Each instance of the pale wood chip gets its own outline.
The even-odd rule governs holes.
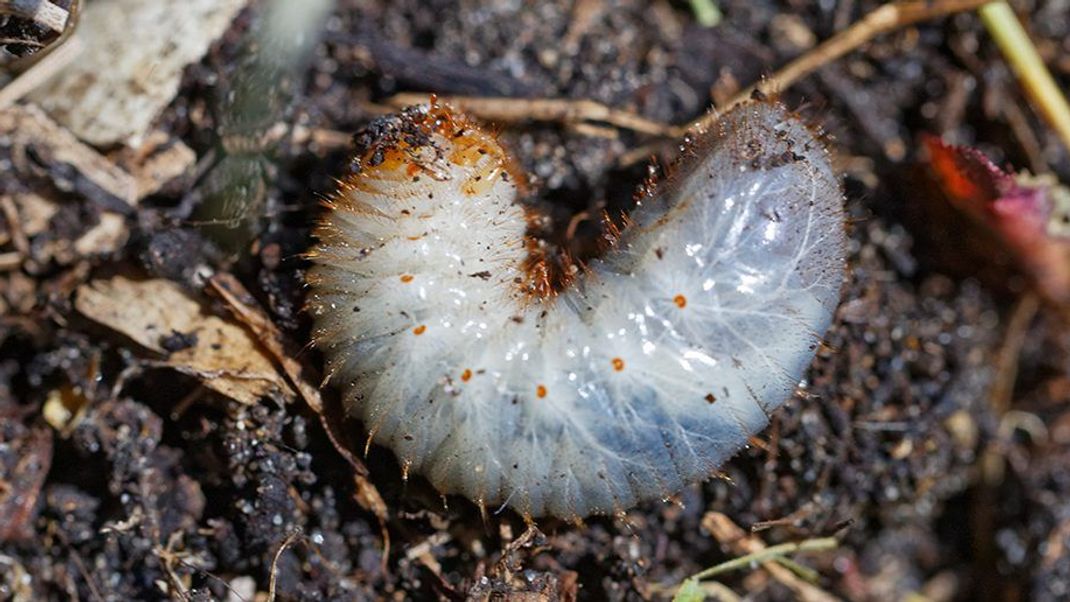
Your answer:
[[[111,195],[133,206],[136,201],[136,183],[131,175],[114,164],[94,149],[82,143],[70,132],[55,122],[36,105],[19,105],[0,110],[0,137],[10,137],[14,147],[31,147],[48,156],[51,162],[70,165],[88,180]]]
[[[255,339],[242,326],[205,312],[200,303],[175,283],[163,279],[136,281],[120,275],[108,280],[98,280],[79,287],[74,307],[86,317],[125,335],[147,349],[168,357],[161,364],[198,378],[208,387],[239,402],[251,404],[266,396],[291,401],[294,397],[294,392]],[[176,334],[185,335],[194,344],[169,354],[163,342]]]
[[[248,0],[186,0],[179,2],[132,0],[96,0],[87,4],[81,15],[78,32],[86,47],[79,59],[48,83],[32,93],[32,98],[81,139],[98,146],[120,143],[136,146],[178,91],[183,70],[203,57],[212,43],[225,32],[238,12],[248,4]]]

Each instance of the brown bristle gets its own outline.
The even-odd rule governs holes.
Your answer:
[[[528,235],[527,240],[527,246],[528,254],[523,267],[525,276],[520,284],[523,291],[530,298],[546,299],[554,296],[559,292],[567,288],[580,272],[580,268],[566,252],[552,247],[545,242]]]
[[[607,211],[603,211],[601,220],[602,234],[598,242],[598,250],[599,254],[604,254],[607,252],[619,242],[627,216],[626,214],[621,214],[621,224],[619,225],[610,215]]]

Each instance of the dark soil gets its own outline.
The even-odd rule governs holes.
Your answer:
[[[188,190],[162,191],[130,218],[137,234],[118,256],[91,266],[48,264],[4,281],[7,312],[0,321],[0,417],[0,599],[211,600],[276,587],[278,599],[667,599],[681,579],[740,553],[702,526],[707,512],[721,512],[769,545],[829,535],[841,538],[838,549],[800,559],[820,572],[819,587],[843,600],[901,600],[914,593],[933,599],[1060,600],[1070,595],[1070,339],[1058,313],[1044,306],[1027,325],[1024,347],[1007,361],[1007,328],[1023,289],[1019,279],[995,278],[983,264],[956,261],[957,239],[935,235],[917,207],[939,198],[919,164],[917,138],[924,131],[980,147],[998,163],[1034,169],[1039,157],[1070,182],[1070,157],[1031,110],[975,16],[966,14],[887,35],[792,87],[783,100],[826,129],[846,177],[851,239],[851,275],[837,319],[807,377],[807,385],[748,450],[723,467],[723,475],[686,490],[677,499],[579,525],[540,520],[541,535],[519,540],[526,525],[510,512],[485,516],[464,498],[441,499],[420,477],[404,482],[388,449],[372,448],[366,462],[389,511],[385,526],[357,500],[352,466],[331,446],[316,415],[301,404],[244,406],[207,392],[184,404],[200,386],[194,379],[140,365],[129,341],[82,320],[71,308],[70,291],[93,276],[113,273],[156,274],[195,286],[196,264],[233,271],[298,347],[308,341],[301,259],[321,197],[348,165],[344,147],[287,141],[254,164],[273,176],[263,201],[242,215],[252,243],[216,250],[205,242],[217,235],[174,224],[192,209]],[[807,49],[807,32],[822,41],[879,4],[868,0],[830,2],[719,0],[725,21],[713,29],[697,26],[686,2],[588,0],[575,3],[595,15],[585,20],[568,0],[461,2],[442,0],[341,0],[296,101],[282,119],[309,129],[353,133],[375,116],[376,104],[395,92],[592,99],[667,123],[683,123]],[[559,126],[529,123],[503,129],[502,136],[535,179],[534,199],[554,217],[545,234],[558,240],[572,216],[583,211],[628,207],[647,166],[621,164],[622,156],[650,140],[625,130],[614,140]],[[202,156],[217,147],[216,107],[253,14],[245,14],[202,64],[192,67],[163,123]],[[1018,3],[1053,65],[1069,65],[1070,14],[1064,1]],[[753,600],[792,600],[793,592],[760,570],[729,573],[722,582]],[[52,390],[89,401],[70,433],[55,432],[40,416]],[[1008,364],[1018,370],[1008,413],[990,403],[994,387],[1006,384]],[[73,238],[95,217],[91,198],[75,216],[53,236]],[[360,424],[342,424],[350,449],[364,449]],[[584,222],[573,245],[596,236],[596,223]],[[53,184],[42,181],[0,182],[0,188]],[[667,142],[655,151],[670,162],[676,146]],[[1056,72],[1070,88],[1070,72]]]

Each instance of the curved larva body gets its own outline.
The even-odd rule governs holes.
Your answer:
[[[624,509],[642,500],[666,496],[706,477],[767,425],[769,414],[791,396],[833,314],[843,279],[845,238],[841,188],[822,145],[804,124],[777,104],[752,103],[725,114],[714,131],[703,135],[673,183],[643,201],[615,246],[555,295],[535,295],[524,209],[515,202],[517,191],[506,157],[492,137],[440,109],[415,109],[378,126],[386,141],[368,151],[361,171],[346,183],[317,233],[309,303],[316,319],[315,340],[326,353],[332,380],[346,387],[347,406],[364,420],[375,441],[393,448],[405,466],[426,475],[441,492],[464,494],[482,505],[506,504],[530,516],[578,517]]]

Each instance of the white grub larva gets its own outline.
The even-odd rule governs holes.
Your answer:
[[[516,201],[522,183],[495,137],[445,107],[427,104],[378,121],[357,138],[365,147],[355,161],[356,173],[344,181],[317,230],[309,279],[315,343],[325,352],[330,380],[343,387],[347,409],[363,420],[373,440],[394,450],[405,468],[424,474],[443,493],[462,493],[483,507],[510,506],[525,515],[576,518],[626,509],[643,500],[662,498],[708,476],[767,425],[770,414],[792,395],[835,311],[845,270],[845,233],[842,189],[821,141],[800,119],[775,102],[753,101],[727,112],[710,132],[698,135],[668,182],[647,193],[609,249],[579,269],[559,269],[526,234],[531,213]]]

